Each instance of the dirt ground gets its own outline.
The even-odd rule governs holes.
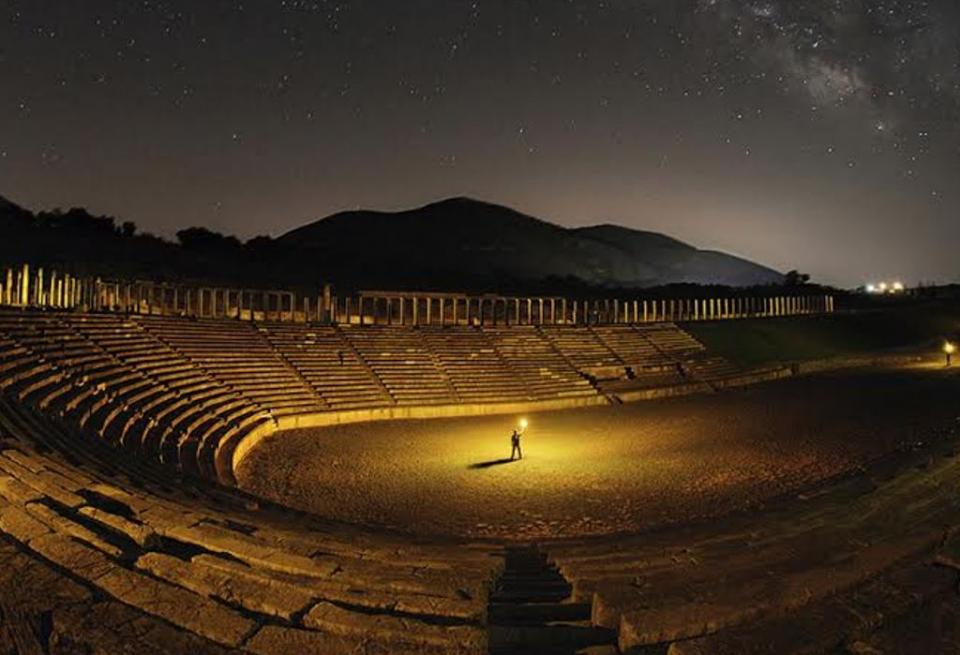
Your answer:
[[[244,462],[238,473],[241,487],[264,497],[326,517],[420,534],[516,540],[557,538],[641,531],[753,507],[773,496],[797,492],[913,442],[934,439],[940,428],[960,421],[960,373],[929,368],[848,372],[792,380],[717,394],[619,406],[531,414],[523,441],[523,461],[503,462],[510,454],[510,432],[521,416],[383,422],[286,432],[259,445]]]

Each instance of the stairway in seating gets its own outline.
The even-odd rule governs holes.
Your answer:
[[[489,614],[489,652],[493,655],[517,655],[529,653],[548,655],[573,655],[583,653],[593,655],[613,655],[617,654],[615,631],[593,626],[590,621],[591,604],[570,601],[572,588],[553,563],[534,544],[505,548],[505,569],[490,597]]]

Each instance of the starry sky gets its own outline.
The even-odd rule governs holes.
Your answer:
[[[354,208],[405,209],[449,196],[466,195],[506,205],[570,227],[606,222],[664,232],[699,246],[739,254],[783,270],[800,269],[818,281],[847,286],[896,277],[908,283],[960,280],[960,5],[954,0],[93,0],[0,0],[0,194],[31,209],[80,206],[136,222],[144,230],[169,237],[185,226],[200,225],[241,236],[275,235],[335,211]]]

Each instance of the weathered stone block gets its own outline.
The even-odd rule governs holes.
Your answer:
[[[28,513],[21,507],[14,505],[7,505],[0,508],[0,529],[24,544],[28,543],[35,538],[50,532],[49,528]]]
[[[441,648],[448,652],[469,653],[487,652],[486,633],[480,628],[465,626],[436,626],[405,617],[352,612],[331,603],[320,602],[304,618],[304,626],[343,636],[367,636],[387,643],[408,644],[413,646]]]
[[[156,533],[148,526],[136,523],[125,518],[90,506],[84,506],[78,510],[80,514],[89,518],[102,526],[107,530],[130,539],[142,548],[147,549],[153,548],[158,540]]]
[[[314,598],[309,591],[285,583],[243,574],[235,570],[232,574],[204,564],[213,557],[202,555],[189,562],[158,553],[147,553],[139,558],[136,564],[138,568],[199,594],[212,596],[259,613],[275,616],[290,621],[314,602]]]
[[[122,550],[106,541],[99,535],[83,526],[59,514],[48,506],[38,503],[32,503],[26,506],[28,512],[51,529],[57,532],[74,537],[83,541],[101,551],[115,557],[122,556]]]
[[[132,571],[119,567],[115,567],[97,580],[97,586],[121,601],[149,614],[157,616],[187,630],[228,646],[235,647],[254,629],[254,622],[212,600]]]
[[[0,475],[0,495],[11,503],[23,505],[31,501],[38,500],[44,496],[41,493],[17,479],[7,475]]]

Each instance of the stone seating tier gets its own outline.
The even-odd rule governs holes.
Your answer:
[[[460,543],[418,544],[410,540],[324,523],[267,506],[241,494],[198,485],[127,457],[65,429],[26,408],[0,398],[0,531],[31,559],[65,572],[94,592],[89,601],[127,607],[142,627],[154,621],[164,638],[154,649],[179,648],[162,629],[163,624],[181,629],[192,639],[189,652],[218,652],[217,647],[260,653],[293,652],[301,645],[324,652],[486,653],[485,618],[489,588],[503,564],[489,546]]]
[[[606,393],[678,384],[673,368],[679,363],[652,344],[650,328],[480,327],[471,326],[418,328],[395,326],[370,328],[275,324],[63,312],[0,311],[0,367],[4,372],[2,386],[20,400],[55,415],[116,447],[230,484],[232,480],[231,452],[250,434],[278,429],[282,420],[346,410],[492,404],[601,399],[599,389]],[[657,326],[655,340],[662,344],[687,344],[672,351],[685,354],[681,368],[699,380],[731,374],[724,361],[692,350],[692,339],[674,325]],[[612,379],[591,377],[575,363],[600,364],[622,372]],[[643,354],[645,361],[627,365]]]

